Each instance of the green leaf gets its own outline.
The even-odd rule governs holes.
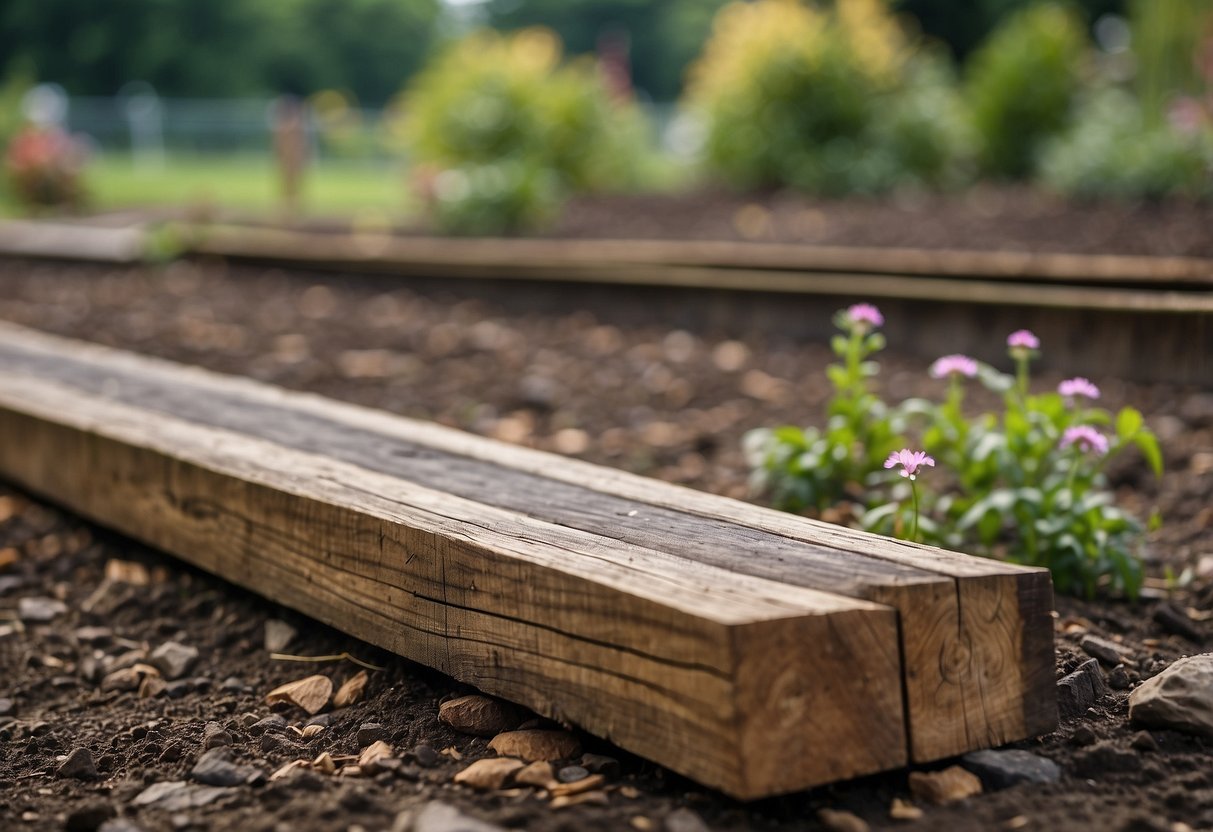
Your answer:
[[[1134,436],[1142,427],[1144,423],[1143,415],[1137,410],[1131,407],[1125,407],[1120,410],[1116,419],[1116,428],[1117,436],[1122,440],[1127,440]]]
[[[840,357],[845,356],[847,350],[848,340],[847,338],[841,335],[835,335],[831,337],[830,343],[834,353]]]
[[[887,534],[891,532],[893,519],[899,508],[899,503],[893,502],[881,505],[869,510],[865,511],[860,519],[862,526],[865,530]],[[887,528],[890,532],[882,531]]]
[[[1163,473],[1163,461],[1160,447],[1156,437],[1153,433],[1147,430],[1142,430],[1135,435],[1133,440],[1157,477],[1161,477]]]

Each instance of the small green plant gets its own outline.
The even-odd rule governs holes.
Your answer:
[[[869,357],[884,344],[864,332],[858,342],[850,312],[839,316],[844,335],[835,337],[834,350],[847,360],[828,369],[835,391],[825,432],[812,427],[754,431],[745,438],[755,485],[787,510],[821,509],[844,499],[858,502],[858,525],[868,530],[1051,569],[1058,591],[1092,595],[1101,588],[1135,597],[1142,584],[1141,550],[1144,528],[1140,521],[1115,505],[1104,471],[1110,459],[1135,446],[1158,476],[1162,474],[1162,458],[1158,442],[1138,411],[1127,406],[1114,415],[1094,405],[1101,391],[1085,378],[1068,379],[1052,392],[1032,394],[1030,366],[1041,345],[1034,334],[1022,329],[1008,337],[1008,351],[1016,370],[1010,375],[963,355],[946,356],[933,363],[929,374],[948,386],[941,402],[913,398],[896,407],[887,407],[870,387],[877,368]],[[972,415],[965,411],[965,386],[974,380],[1002,396],[1002,410]],[[940,464],[929,484],[918,481],[918,472]],[[908,450],[913,435],[924,451]]]
[[[796,512],[810,507],[818,512],[845,499],[860,499],[889,454],[902,444],[904,421],[873,392],[870,386],[880,367],[870,358],[885,347],[884,335],[876,331],[884,322],[879,309],[869,304],[857,304],[839,312],[834,321],[843,334],[834,336],[830,344],[839,361],[826,369],[834,393],[828,408],[826,427],[759,429],[746,434],[745,449],[752,468],[751,483],[759,491],[769,493],[779,507]]]
[[[639,183],[651,160],[643,118],[631,102],[612,100],[593,63],[583,60],[562,64],[559,38],[546,29],[528,29],[508,36],[486,31],[471,34],[442,53],[414,78],[405,94],[401,132],[417,173],[419,188],[439,225],[448,231],[464,233],[510,232],[533,227],[549,219],[566,193],[628,187]]]
[[[969,59],[966,91],[974,127],[978,135],[980,160],[984,172],[1005,178],[1020,178],[1030,174],[1042,142],[1066,128],[1073,104],[1080,87],[1082,66],[1090,47],[1081,21],[1066,7],[1053,3],[1038,3],[1010,16]]]

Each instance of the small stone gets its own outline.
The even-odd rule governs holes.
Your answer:
[[[29,597],[18,600],[18,617],[23,621],[31,623],[46,623],[67,612],[67,607],[65,603],[56,599],[44,597]]]
[[[96,683],[102,678],[103,670],[100,658],[102,658],[95,653],[82,655],[77,668],[81,676],[85,681]]]
[[[105,803],[94,803],[73,810],[68,816],[65,823],[65,829],[69,832],[94,832],[116,814],[115,808]]]
[[[91,626],[79,627],[74,631],[74,635],[79,643],[94,646],[103,645],[109,643],[113,637],[113,631],[110,627]]]
[[[1153,619],[1164,631],[1187,639],[1197,644],[1204,644],[1206,635],[1202,628],[1188,616],[1168,603],[1163,602],[1157,605],[1154,611]]]
[[[490,758],[476,761],[453,777],[453,782],[481,790],[494,790],[501,789],[511,778],[516,772],[523,768],[523,763],[516,759],[504,758]]]
[[[154,698],[160,695],[168,692],[169,686],[158,676],[144,676],[139,686],[138,695],[140,699]]]
[[[1123,663],[1124,659],[1124,652],[1122,646],[1114,642],[1087,634],[1081,641],[1081,648],[1090,656],[1098,660],[1109,667],[1114,667]]]
[[[500,755],[519,758],[528,762],[536,760],[546,760],[550,761],[568,759],[578,756],[581,750],[580,743],[574,735],[566,731],[544,730],[532,729],[500,733],[489,743],[489,747]]]
[[[297,635],[296,628],[284,621],[276,619],[266,620],[264,631],[264,648],[270,652],[280,652],[290,645]]]
[[[190,772],[191,779],[210,786],[231,787],[247,784],[258,772],[255,768],[232,763],[230,749],[218,746],[203,753]]]
[[[606,779],[601,775],[591,775],[574,782],[564,783],[552,783],[548,789],[553,797],[577,795],[601,789],[605,785]]]
[[[491,698],[479,695],[469,695],[450,700],[441,704],[439,710],[439,720],[460,732],[479,736],[490,737],[517,727],[520,721],[518,712],[514,707]]]
[[[234,693],[247,693],[252,689],[243,680],[238,677],[233,676],[229,676],[220,683],[220,690],[225,692]]]
[[[361,670],[344,682],[333,697],[333,707],[338,708],[347,707],[361,700],[364,694],[369,678],[366,670]]]
[[[288,739],[285,734],[276,732],[267,732],[261,736],[259,747],[262,752],[270,754],[298,755],[304,751],[303,746]]]
[[[1061,769],[1055,762],[1025,750],[1008,749],[1004,750],[983,750],[963,755],[961,765],[978,776],[987,791],[996,791],[1024,783],[1042,784],[1055,782],[1060,779]]]
[[[1057,685],[1058,706],[1062,717],[1071,717],[1080,716],[1107,693],[1107,688],[1097,659],[1092,658],[1083,663],[1074,671],[1061,679]]]
[[[115,818],[105,822],[97,828],[97,832],[144,832],[143,828],[126,818]]]
[[[170,641],[162,644],[153,651],[149,658],[149,662],[158,669],[166,680],[175,680],[184,676],[198,659],[199,653],[197,648]]]
[[[557,779],[562,783],[573,783],[584,779],[590,775],[589,771],[581,766],[577,765],[562,767],[557,774]]]
[[[358,763],[359,768],[365,773],[374,773],[378,768],[380,762],[394,756],[394,751],[390,745],[382,740],[376,740],[362,750],[359,756]]]
[[[266,695],[266,704],[273,704],[277,702],[287,702],[301,708],[309,714],[314,715],[327,706],[332,693],[332,682],[328,677],[321,675],[315,675],[280,686]]]
[[[562,794],[553,798],[548,805],[551,810],[558,810],[583,805],[607,805],[610,801],[605,791],[598,790],[572,795]]]
[[[664,824],[665,832],[709,832],[707,825],[697,813],[687,807],[683,807],[675,810],[665,817]]]
[[[163,690],[166,696],[171,699],[180,699],[195,691],[195,685],[192,679],[181,679],[164,685]]]
[[[824,808],[818,811],[817,816],[823,825],[832,832],[869,832],[870,827],[866,821],[850,812]]]
[[[203,749],[210,749],[225,746],[230,746],[234,742],[232,735],[218,724],[219,723],[208,723],[204,728],[203,735]]]
[[[963,768],[955,765],[943,770],[932,772],[911,772],[909,776],[910,791],[918,798],[934,805],[943,805],[961,800],[982,793],[982,785],[979,778]]]
[[[1108,673],[1107,682],[1110,688],[1121,691],[1131,689],[1133,681],[1126,667],[1122,664],[1115,667]]]
[[[423,767],[430,768],[436,765],[439,761],[439,755],[431,746],[424,744],[418,744],[413,751],[413,755],[417,763]]]
[[[476,819],[462,813],[450,805],[437,801],[431,801],[416,812],[402,812],[396,819],[390,832],[505,832],[502,827]]]
[[[159,756],[158,761],[165,763],[174,763],[185,757],[185,748],[181,742],[172,742],[167,745]]]
[[[388,737],[386,729],[380,723],[364,723],[357,729],[356,738],[359,748],[365,748],[378,741],[386,741]]]
[[[332,718],[330,714],[318,714],[307,719],[304,723],[305,727],[317,726],[325,728],[330,727]]]
[[[907,801],[898,798],[894,798],[890,807],[889,816],[892,820],[913,821],[921,819],[925,814],[922,809]]]
[[[107,673],[120,669],[124,669],[133,667],[137,665],[145,665],[145,661],[147,657],[146,651],[142,649],[131,649],[123,652],[115,656],[106,658],[105,663],[105,669]],[[154,671],[158,674],[158,670]]]
[[[98,774],[91,752],[86,748],[81,747],[74,750],[62,761],[56,769],[56,774],[60,777],[88,780],[97,778]]]
[[[604,755],[587,753],[582,755],[579,764],[588,771],[595,774],[602,774],[609,778],[617,778],[620,774],[620,764],[617,759]]]
[[[137,806],[155,806],[166,811],[179,811],[206,806],[233,793],[230,789],[221,787],[199,786],[189,784],[183,781],[165,781],[149,786],[133,798],[132,803]]]
[[[270,775],[269,780],[272,783],[294,775],[300,771],[304,770],[308,765],[307,760],[297,759],[289,762],[281,766]]]
[[[241,720],[250,734],[255,736],[268,732],[280,732],[285,730],[288,724],[286,718],[279,714],[274,714],[267,717],[258,719],[256,715],[246,714]]]
[[[114,559],[109,559],[105,566],[105,581],[140,587],[147,586],[151,583],[151,576],[146,566],[137,562]]]
[[[1081,725],[1070,735],[1070,743],[1075,746],[1082,747],[1093,745],[1098,739],[1094,731],[1089,726]]]
[[[546,761],[537,761],[524,766],[515,776],[515,782],[521,785],[526,785],[541,788],[548,788],[556,782],[552,764]]]
[[[1160,747],[1154,736],[1149,731],[1139,731],[1133,738],[1130,743],[1132,748],[1144,753],[1149,753],[1158,751]]]
[[[1157,675],[1141,684],[1129,695],[1129,717],[1133,724],[1148,728],[1168,728],[1213,739],[1213,653],[1205,653],[1179,659]]]

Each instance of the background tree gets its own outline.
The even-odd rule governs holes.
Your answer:
[[[72,94],[111,95],[131,80],[147,81],[163,95],[220,97],[289,92],[304,94],[331,87],[350,89],[363,103],[382,104],[423,61],[431,45],[441,11],[439,0],[68,0],[6,0],[0,7],[0,76],[7,76],[20,67],[32,67],[37,79],[60,83]]]

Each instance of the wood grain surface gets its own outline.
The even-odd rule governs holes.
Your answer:
[[[1047,573],[890,540],[362,408],[2,325],[0,329],[0,427],[47,438],[4,450],[0,471],[96,518],[311,614],[479,686],[573,721],[704,782],[748,798],[893,765],[887,748],[896,745],[903,759],[931,760],[1048,731],[1054,724],[1051,591]],[[210,473],[183,475],[208,497],[211,512],[250,503],[236,494],[255,482],[274,512],[258,518],[257,528],[290,529],[295,552],[281,557],[306,566],[312,503],[320,499],[352,529],[372,506],[356,494],[392,495],[392,511],[450,505],[459,521],[443,530],[460,543],[459,523],[486,522],[515,546],[559,546],[570,566],[606,550],[630,564],[663,564],[674,583],[677,575],[702,576],[706,588],[693,601],[673,598],[668,589],[640,594],[632,603],[678,604],[678,615],[693,617],[700,641],[723,638],[710,659],[729,676],[714,705],[698,701],[695,717],[663,732],[625,716],[638,692],[617,698],[624,716],[594,704],[591,688],[548,683],[538,659],[496,653],[491,674],[481,665],[485,655],[459,646],[411,651],[360,619],[329,597],[325,611],[311,610],[310,582],[283,600],[278,580],[264,588],[253,566],[205,560],[207,547],[181,531],[180,511],[142,531],[134,514],[123,518],[111,490],[89,491],[88,481],[115,467],[129,473],[124,499],[134,502],[166,465],[145,460],[148,454]],[[809,771],[758,750],[781,733],[782,748],[822,740],[789,728],[787,714],[807,712],[783,701],[809,703],[813,725],[837,725],[844,735],[859,729],[879,739]],[[526,608],[530,582],[499,583],[513,566],[478,552],[459,559],[444,583],[444,615],[468,616],[466,592],[500,585],[501,604],[515,591]],[[767,603],[793,592],[801,612],[779,617],[748,606],[745,616],[729,619],[708,592],[751,587]],[[667,661],[681,661],[690,646],[665,641],[659,630],[643,635],[655,612],[614,621],[620,638],[668,646]],[[411,588],[408,570],[374,588],[382,573],[359,574],[359,590],[384,605]],[[71,452],[106,456],[67,476],[46,469],[73,443],[85,443]],[[551,614],[564,585],[559,584],[543,604],[509,613],[523,627]],[[728,735],[729,757],[690,753],[676,738],[685,734],[715,745]],[[571,599],[606,591],[596,566],[575,576],[591,589],[569,589]],[[412,516],[391,515],[402,525],[393,535],[437,532]],[[315,533],[320,568],[333,553],[321,523]],[[239,448],[218,465],[207,453],[218,440]],[[318,483],[303,479],[308,464],[341,472]],[[586,627],[597,632],[609,611],[587,612]],[[767,732],[773,707],[786,715],[778,732]],[[635,586],[608,584],[611,592],[632,593]],[[380,571],[393,561],[380,552],[375,562]],[[233,534],[246,527],[234,521],[222,525]],[[565,615],[582,606],[564,601]],[[869,725],[872,702],[881,715]],[[451,587],[464,587],[454,604]]]

